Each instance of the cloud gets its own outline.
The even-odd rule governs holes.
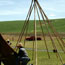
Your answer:
[[[51,17],[57,16],[55,14],[51,14],[48,16],[53,16]]]
[[[9,19],[13,19],[13,16],[14,16],[14,18],[18,19],[18,18],[15,17],[19,17],[19,20],[20,18],[24,19],[25,16],[27,15],[28,12],[28,10],[30,6],[31,0],[29,0],[28,2],[26,0],[0,0],[0,17],[2,19],[1,17],[5,17],[5,20],[7,16],[10,17],[8,18],[8,21]],[[64,13],[65,14],[65,0],[45,0],[43,1],[43,0],[38,0],[42,8],[49,18],[58,18],[60,15],[62,17],[64,16],[65,17]],[[33,12],[32,13],[31,19],[33,19]],[[61,15],[62,14],[62,15]],[[4,18],[3,19],[4,19]]]
[[[65,0],[52,0],[48,1],[50,0],[46,0],[42,2],[41,1],[41,5],[43,9],[49,12],[56,12],[54,13],[58,12],[56,13],[60,12],[59,13],[65,12]]]
[[[5,0],[6,1],[3,0],[1,1],[0,2],[0,6],[5,5],[13,5],[15,3],[13,1],[9,1]]]
[[[27,11],[24,9],[16,9],[14,10],[3,10],[5,11],[1,10],[0,11],[0,16],[3,15],[1,16],[12,15],[18,15],[25,14]]]
[[[2,11],[0,14],[0,15],[4,16],[2,15],[12,15],[23,14],[21,11]]]

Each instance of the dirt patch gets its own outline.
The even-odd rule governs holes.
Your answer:
[[[17,41],[19,37],[19,33],[17,34],[12,34],[14,33],[10,34],[2,34],[2,35],[5,40],[9,39],[13,41],[16,40]],[[60,33],[59,36],[60,34],[61,38],[65,38],[65,33]],[[44,36],[40,33],[37,35],[40,36],[42,38]],[[34,35],[32,34],[28,34],[27,38],[28,37]],[[49,37],[49,34],[45,34],[46,37]],[[50,34],[54,37],[55,37],[54,34]],[[23,38],[24,40],[24,35]]]

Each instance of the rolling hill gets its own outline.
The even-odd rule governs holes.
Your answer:
[[[6,21],[0,22],[0,33],[16,33],[21,32],[22,27],[24,23],[23,19],[22,21]],[[60,32],[65,33],[65,19],[55,19],[51,20],[52,25],[53,25],[57,32]],[[32,32],[34,28],[34,26],[33,21],[31,19],[29,26],[29,30],[27,31]],[[37,30],[39,33],[40,30],[39,23],[37,21]],[[47,32],[45,26],[43,22],[42,25],[43,23],[43,28],[45,32]]]

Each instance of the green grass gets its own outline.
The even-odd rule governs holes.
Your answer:
[[[0,32],[8,33],[13,32],[13,33],[16,32],[20,32],[23,24],[25,22],[21,21],[8,21],[6,22],[0,22]]]
[[[61,32],[65,32],[65,19],[56,19],[58,20],[53,20],[56,22],[52,22],[53,26],[55,27],[56,31]]]
[[[60,61],[59,57],[56,56],[56,53],[50,52],[49,51],[50,56],[50,60],[48,57],[48,56],[47,52],[41,51],[37,51],[37,55],[38,65],[62,65],[61,61]],[[38,41],[37,44],[38,49],[45,50],[46,49],[45,44],[43,41]],[[50,40],[47,41],[48,50],[52,50],[53,52],[53,47]],[[26,42],[26,43],[25,47],[28,48],[33,48],[33,44],[32,46],[33,42]],[[63,60],[63,63],[65,63],[64,60],[65,62],[65,54],[63,52],[59,52],[59,53]],[[59,45],[57,41],[55,39],[55,44],[58,50],[61,51],[62,50]],[[30,58],[32,59],[32,55],[33,51],[27,50]],[[35,55],[34,56],[33,54],[34,60],[30,62],[34,63],[35,61]],[[63,48],[65,49],[64,46]]]
[[[7,33],[17,33],[21,32],[22,27],[24,23],[24,21],[7,21],[5,22],[0,22],[0,32]],[[65,19],[53,19],[55,20],[51,20],[52,25],[53,25],[57,32],[65,32]],[[30,22],[28,32],[35,32],[33,31],[34,29],[34,25],[32,20],[30,20]],[[41,32],[40,29],[41,29],[38,21],[37,22],[37,32]],[[47,30],[44,23],[42,22],[44,32],[47,33]],[[49,29],[50,31],[50,27],[48,27]],[[48,25],[47,24],[47,26],[48,26]]]
[[[49,52],[51,58],[49,60],[47,52],[39,51],[37,51],[37,55],[39,55],[37,57],[38,61],[38,65],[62,65],[60,61],[59,56],[57,59],[56,54],[57,53]],[[7,22],[0,22],[0,32],[9,33],[16,33],[20,32],[22,27],[24,23],[24,21],[9,21]],[[56,30],[56,31],[61,32],[65,32],[65,19],[58,19],[54,20],[50,20],[53,22],[51,22],[54,27]],[[38,41],[37,44],[38,48],[37,46],[37,49],[40,49],[43,50],[41,49],[45,50],[46,49],[45,45],[43,41]],[[31,50],[27,50],[28,54],[31,59],[32,60],[28,63],[33,63],[34,65],[35,59],[35,55],[33,55],[34,59],[33,61],[32,59],[32,55],[33,51]],[[53,49],[52,43],[51,42],[48,38],[47,36],[47,40],[46,38],[47,42],[48,49],[52,51]],[[27,41],[26,40],[26,44],[25,47],[28,48],[33,48],[33,42],[29,41],[31,42]],[[34,27],[32,26],[35,26],[31,23],[34,21],[30,21],[29,30],[29,32],[33,32]],[[55,44],[57,48],[57,49],[61,51],[62,50],[59,45],[55,38],[54,39]],[[59,52],[59,53],[63,60],[63,63],[65,63],[65,54],[61,52]],[[43,22],[43,30],[47,33],[46,27],[45,26]],[[37,23],[37,31],[40,32],[39,23]],[[16,44],[15,43],[17,42],[13,41],[11,46],[15,46]],[[65,50],[65,49],[63,46],[64,50]],[[64,40],[65,42],[65,39],[63,39]],[[22,43],[24,42],[23,40]]]
[[[38,48],[37,55],[38,65],[62,65],[62,64],[59,57],[56,56],[56,53],[50,52],[49,51],[50,56],[50,60],[48,57],[48,55],[46,51],[38,51],[41,50],[46,50],[45,44],[43,40],[41,41],[37,41],[37,50]],[[33,63],[34,65],[35,62],[35,55],[31,55],[33,54],[33,51],[31,50],[26,49],[31,60],[29,63]],[[33,42],[31,41],[26,41],[25,46],[25,48],[32,48],[33,50]],[[53,51],[53,47],[51,42],[49,38],[47,38],[47,42],[48,50],[49,50]],[[63,51],[62,50],[58,43],[56,39],[54,37],[54,41],[56,46],[59,51]],[[63,52],[59,52],[59,53],[62,58],[64,64],[65,62],[65,54]],[[17,42],[13,41],[15,42],[11,42],[13,43],[12,46],[13,46],[17,45],[15,43]],[[62,44],[62,46],[64,49],[65,51],[65,48],[63,46]],[[20,42],[24,43],[24,41],[22,41]],[[32,56],[34,59],[34,60],[32,60]],[[65,39],[63,39],[64,40],[65,42]],[[25,44],[23,44],[23,45],[24,45]]]

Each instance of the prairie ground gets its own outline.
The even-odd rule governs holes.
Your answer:
[[[48,36],[46,36],[46,42],[47,42],[48,51],[50,56],[50,60],[48,56],[47,50],[43,39],[41,41],[37,41],[37,53],[35,52],[35,45],[36,43],[32,41],[25,41],[25,44],[24,44],[24,38],[21,41],[23,43],[23,45],[25,45],[24,47],[25,47],[31,60],[29,63],[32,63],[35,64],[35,59],[36,59],[36,56],[35,55],[37,54],[37,63],[38,63],[38,65],[61,65],[65,63],[65,54],[62,49],[61,46],[63,47],[63,49],[65,50],[65,47],[62,45],[62,43],[61,43],[61,46],[59,44],[57,41],[55,37],[52,38],[54,39],[55,45],[58,51],[59,55],[57,53],[55,53],[53,51],[54,48],[53,48],[53,45],[50,39]],[[12,43],[11,47],[15,47],[17,42],[16,40],[17,40],[17,36],[15,38],[16,38],[16,40],[11,40]],[[65,42],[65,39],[62,40]],[[59,56],[59,55],[61,55]],[[14,49],[14,48],[13,48]]]

